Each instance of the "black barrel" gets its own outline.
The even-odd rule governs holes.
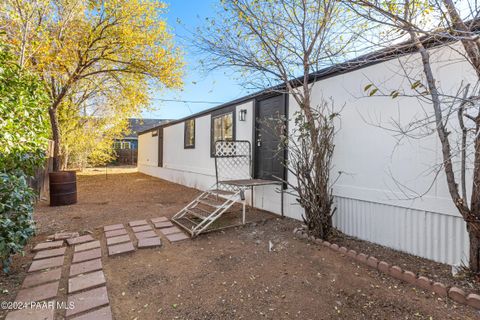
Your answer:
[[[50,199],[50,206],[59,206],[75,204],[77,201],[76,171],[61,171],[59,172],[53,172],[49,173]]]

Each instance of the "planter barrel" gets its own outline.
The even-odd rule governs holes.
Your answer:
[[[59,172],[53,172],[49,173],[50,200],[50,206],[59,206],[75,204],[77,200],[76,171],[61,171]]]

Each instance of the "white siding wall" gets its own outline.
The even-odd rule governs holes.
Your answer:
[[[184,149],[184,122],[183,122],[164,128],[163,168],[183,171],[189,173],[194,173],[206,175],[215,175],[214,164],[214,159],[210,157],[210,115],[195,118],[195,148],[189,149]]]
[[[205,115],[195,119],[195,148],[189,149],[184,149],[184,123],[182,122],[164,128],[163,163],[163,167],[144,165],[139,162],[139,170],[142,172],[201,190],[205,190],[215,183],[215,167],[214,160],[210,155],[210,135],[211,115]],[[253,105],[252,101],[236,106],[235,110],[237,119],[236,126],[236,139],[252,141]],[[247,121],[239,121],[239,113],[241,109],[247,109]]]
[[[424,173],[440,160],[439,146],[435,135],[419,140],[415,139],[405,140],[398,144],[390,132],[376,125],[388,126],[391,119],[399,120],[403,124],[414,116],[424,116],[422,112],[431,110],[431,106],[420,102],[415,98],[365,97],[364,86],[372,82],[388,91],[404,88],[408,92],[409,84],[405,81],[399,60],[392,60],[316,82],[313,89],[313,102],[319,102],[324,98],[333,100],[336,106],[343,106],[337,134],[332,177],[336,177],[338,171],[344,172],[334,189],[338,209],[334,219],[335,225],[347,234],[434,260],[451,264],[457,264],[468,259],[468,241],[464,223],[449,199],[444,175],[440,175],[431,189],[433,175]],[[210,155],[210,115],[196,118],[196,149],[183,149],[183,122],[165,128],[164,168],[152,167],[144,161],[142,153],[150,154],[149,147],[143,147],[144,139],[139,139],[139,171],[204,190],[214,183],[214,162]],[[434,50],[432,57],[440,62],[433,66],[444,90],[456,92],[460,81],[473,74],[469,65],[454,63],[460,57],[451,49]],[[236,131],[237,139],[252,140],[253,113],[252,102],[236,107],[237,116]],[[274,187],[257,187],[255,195],[255,206],[280,214],[280,198]],[[301,219],[302,211],[292,196],[285,195],[285,216]],[[421,75],[421,66],[416,55],[401,58],[403,66]],[[429,190],[423,197],[416,199],[402,193],[396,186],[395,180],[420,194]],[[238,111],[246,107],[248,122],[238,122]],[[299,109],[291,96],[289,106],[290,116]],[[295,181],[290,173],[288,180]]]
[[[152,136],[152,132],[148,132],[144,134],[138,136],[138,168],[151,166],[156,167],[158,164],[158,136]]]

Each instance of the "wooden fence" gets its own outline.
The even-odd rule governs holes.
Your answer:
[[[53,168],[53,150],[54,142],[50,140],[48,144],[47,151],[47,158],[43,167],[37,169],[34,176],[29,181],[30,186],[36,191],[39,196],[39,200],[44,200],[48,199],[49,195],[49,172],[51,172]]]
[[[137,160],[138,150],[136,149],[116,149],[115,151],[117,156],[116,163],[120,165],[135,165],[137,164]]]

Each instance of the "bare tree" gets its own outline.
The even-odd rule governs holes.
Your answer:
[[[480,7],[474,3],[463,8],[467,13],[462,17],[454,2],[450,0],[421,2],[417,1],[383,1],[353,0],[346,2],[358,15],[365,18],[402,39],[409,40],[409,44],[420,56],[423,69],[423,79],[409,79],[414,95],[423,100],[427,100],[432,107],[431,115],[426,115],[425,119],[413,119],[406,128],[399,129],[400,134],[408,135],[429,125],[433,126],[441,145],[442,162],[438,168],[445,173],[449,194],[458,211],[466,222],[470,240],[469,266],[472,271],[480,272],[480,105],[478,89],[480,78],[480,39],[478,32]],[[472,83],[459,83],[457,94],[445,93],[449,90],[443,90],[432,65],[432,60],[429,49],[429,44],[452,44],[451,48],[459,53],[463,60],[470,64],[476,75]],[[472,183],[470,201],[467,195],[467,180],[470,173]],[[380,90],[373,84],[367,89],[372,96]],[[472,158],[472,170],[468,169],[467,162],[470,154]],[[394,98],[403,93],[393,90],[390,94]],[[459,174],[454,161],[459,158],[460,165]],[[452,134],[452,128],[458,128],[461,134]],[[455,46],[460,43],[462,48]]]
[[[314,112],[316,107],[320,110],[323,106],[315,106],[312,102],[312,89],[316,76],[315,72],[345,56],[346,51],[354,42],[355,36],[350,25],[345,24],[351,20],[345,7],[336,0],[283,0],[267,1],[245,0],[225,0],[220,14],[223,19],[219,20],[207,19],[207,26],[197,32],[192,39],[193,45],[206,55],[204,61],[207,69],[233,67],[240,71],[241,78],[246,86],[262,89],[273,86],[272,91],[289,94],[298,105],[301,111],[303,131],[301,143],[295,146],[288,144],[289,151],[294,151],[296,163],[290,162],[288,167],[298,179],[297,187],[299,202],[305,211],[305,220],[312,234],[324,238],[328,237],[331,225],[332,206],[328,165],[333,147],[331,122],[325,124],[324,120],[330,116]]]
[[[294,125],[288,133],[285,127],[286,119],[266,119],[272,123],[272,127],[267,126],[267,130],[282,137],[278,152],[283,152],[283,148],[288,148],[288,158],[284,164],[285,168],[297,178],[292,181],[284,180],[289,187],[286,193],[292,195],[305,210],[304,221],[308,229],[321,238],[327,238],[332,232],[332,218],[336,210],[334,204],[333,187],[341,173],[332,181],[330,176],[333,169],[332,159],[335,147],[334,140],[336,129],[335,122],[340,115],[341,110],[337,110],[333,101],[328,101],[322,98],[318,106],[312,107],[312,116],[318,131],[318,149],[314,150],[311,144],[309,124],[304,113],[299,111],[295,112],[291,120]]]

